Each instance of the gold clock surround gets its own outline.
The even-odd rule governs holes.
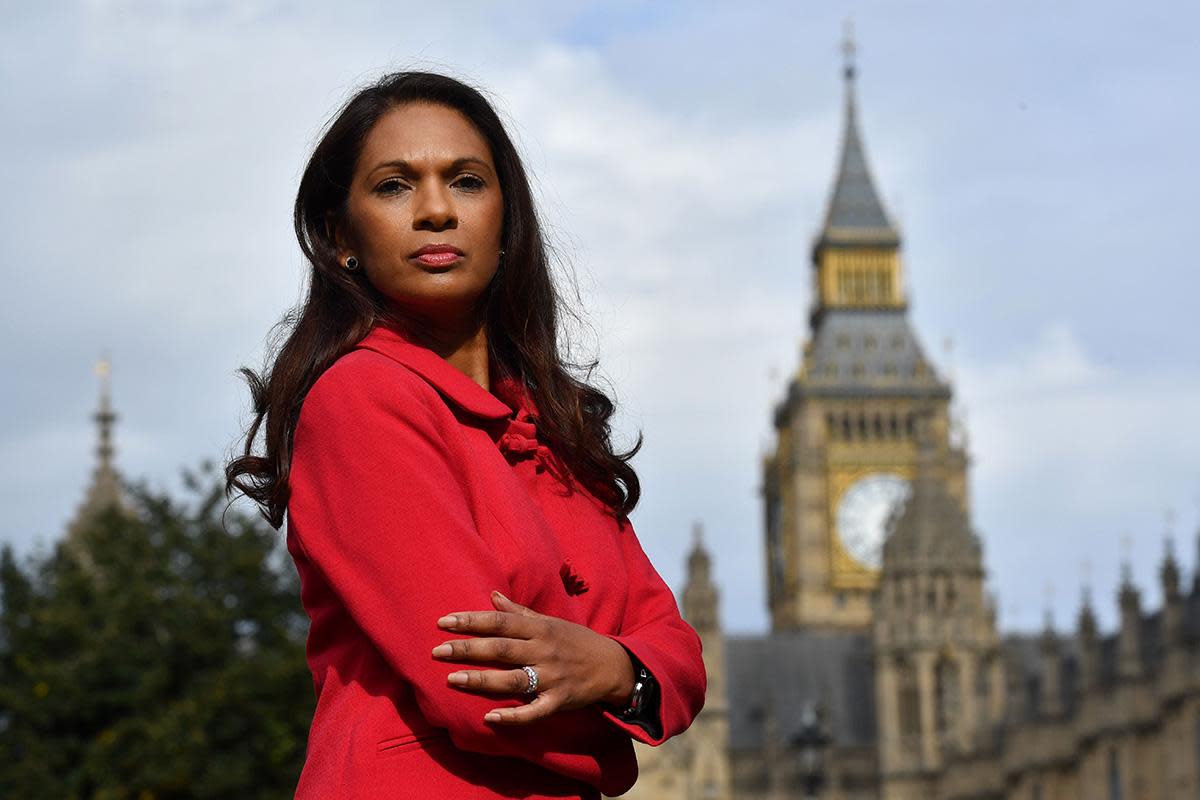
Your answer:
[[[837,527],[837,510],[845,493],[860,479],[879,473],[889,473],[898,475],[911,483],[915,475],[914,465],[910,462],[905,464],[892,462],[854,467],[830,469],[828,483],[829,489],[827,510],[828,520],[831,587],[838,590],[873,590],[879,582],[879,570],[862,563],[849,554],[842,543],[842,533]]]

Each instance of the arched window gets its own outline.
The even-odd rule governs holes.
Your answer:
[[[988,708],[987,704],[991,689],[991,684],[992,672],[994,668],[994,656],[990,655],[980,660],[975,676],[975,685],[974,689],[978,705],[983,708]]]
[[[935,667],[935,720],[939,735],[944,735],[952,731],[957,723],[960,705],[959,674],[958,662],[948,656],[941,656]]]
[[[915,670],[908,660],[899,657],[895,663],[899,718],[898,723],[902,746],[916,749],[921,732],[920,707],[920,695]]]

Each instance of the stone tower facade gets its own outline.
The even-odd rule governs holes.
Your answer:
[[[825,219],[812,249],[813,293],[809,334],[799,366],[774,414],[776,447],[762,463],[768,600],[773,630],[871,630],[873,595],[879,582],[885,518],[892,507],[909,495],[916,465],[915,416],[919,407],[932,412],[932,429],[943,455],[942,469],[949,492],[967,509],[966,452],[949,445],[951,388],[930,365],[908,319],[898,230],[881,203],[868,167],[859,126],[854,85],[853,45],[848,42],[845,72],[845,124],[839,164]]]
[[[733,799],[729,750],[729,723],[725,644],[718,613],[719,595],[712,573],[712,559],[704,545],[701,526],[697,523],[694,528],[694,543],[687,559],[687,580],[682,593],[683,615],[700,636],[707,677],[705,706],[685,735],[674,738],[655,748],[635,743],[639,765],[639,781],[625,797],[661,800],[727,800]]]
[[[846,67],[846,123],[840,163],[826,219],[813,249],[814,300],[802,362],[774,416],[778,445],[763,463],[770,632],[723,635],[719,625],[711,559],[699,542],[688,555],[688,581],[681,596],[685,614],[702,636],[710,679],[708,704],[691,729],[659,748],[639,748],[642,777],[629,795],[641,799],[732,797],[747,800],[1169,800],[1200,797],[1200,568],[1186,588],[1170,548],[1161,563],[1162,608],[1147,613],[1127,565],[1116,601],[1121,621],[1115,631],[1101,632],[1086,589],[1075,634],[1056,631],[1049,615],[1041,633],[998,635],[993,604],[985,597],[982,543],[970,520],[965,446],[950,415],[951,388],[927,363],[907,320],[907,302],[901,286],[900,237],[879,200],[866,165],[856,116],[853,63]]]
[[[1005,681],[993,610],[985,597],[981,544],[959,499],[950,494],[945,479],[946,448],[933,437],[932,414],[917,414],[915,428],[917,462],[912,497],[888,520],[889,535],[884,545],[874,637],[880,792],[882,800],[918,800],[935,796],[937,777],[948,756],[974,752],[1003,717]]]

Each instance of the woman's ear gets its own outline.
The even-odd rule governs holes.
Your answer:
[[[350,253],[351,247],[347,238],[343,221],[331,210],[326,212],[324,221],[326,234],[335,247],[338,261],[343,261]]]

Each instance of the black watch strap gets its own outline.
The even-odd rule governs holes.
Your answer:
[[[630,652],[629,654],[634,668],[635,679],[634,688],[624,709],[618,712],[617,716],[623,721],[635,724],[642,728],[653,738],[661,737],[662,726],[660,715],[660,686],[651,672]]]

